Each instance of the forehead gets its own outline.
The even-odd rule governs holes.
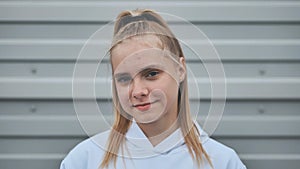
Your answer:
[[[160,49],[156,48],[148,48],[146,49],[140,50],[130,55],[123,58],[120,62],[118,60],[118,62],[114,68],[114,75],[121,74],[129,74],[133,76],[135,76],[141,72],[145,70],[154,69],[158,69],[163,70],[167,72],[173,72],[174,64],[174,63],[171,58],[166,53],[166,52]]]
[[[147,68],[157,68],[165,71],[170,73],[174,71],[174,65],[178,62],[172,56],[170,52],[157,47],[156,43],[152,44],[144,43],[146,41],[134,40],[129,40],[124,43],[119,44],[112,52],[112,57],[111,55],[112,62],[113,72],[116,76],[116,74],[121,74],[128,73],[133,75],[133,76],[137,75],[141,71]]]
[[[138,36],[123,40],[122,42],[115,46],[111,52],[111,57],[112,65],[113,69],[124,59],[128,56],[132,56],[133,54],[138,53],[145,50],[150,49],[162,49],[162,47],[161,42],[159,38],[153,35],[144,35],[142,36]]]

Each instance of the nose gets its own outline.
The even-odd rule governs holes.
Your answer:
[[[134,79],[131,85],[131,94],[133,98],[138,99],[142,99],[148,96],[149,92],[149,91],[146,86],[142,81],[141,79]]]

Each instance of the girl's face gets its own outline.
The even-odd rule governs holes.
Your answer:
[[[180,62],[185,61],[182,59],[178,62],[167,52],[155,47],[151,46],[139,39],[130,39],[124,41],[116,46],[112,51],[111,54],[113,72],[113,76],[118,97],[121,105],[125,112],[132,116],[138,123],[151,123],[160,120],[172,121],[177,119],[177,107],[179,83],[184,76]],[[153,43],[157,43],[157,40],[153,40]]]

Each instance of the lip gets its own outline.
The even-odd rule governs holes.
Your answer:
[[[141,111],[146,111],[150,109],[152,104],[158,101],[153,101],[155,102],[150,102],[138,104],[133,105],[133,107],[134,107]]]

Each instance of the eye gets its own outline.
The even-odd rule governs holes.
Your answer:
[[[146,78],[152,78],[158,75],[159,73],[159,71],[155,70],[151,71],[150,71],[146,74]]]
[[[119,76],[121,77],[117,77],[116,80],[118,83],[125,84],[129,83],[132,79],[130,76]]]

